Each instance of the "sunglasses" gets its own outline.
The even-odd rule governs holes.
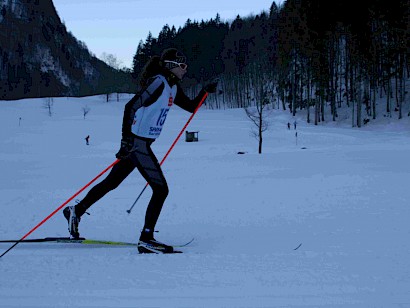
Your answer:
[[[178,66],[183,70],[186,70],[188,65],[185,63],[180,63],[173,61],[168,60],[164,60],[164,62],[170,63],[174,64]]]

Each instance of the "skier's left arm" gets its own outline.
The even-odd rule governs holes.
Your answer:
[[[190,98],[186,96],[181,87],[178,83],[177,86],[177,93],[175,98],[174,103],[183,109],[189,112],[193,113],[206,93],[215,93],[218,81],[214,81],[204,87],[195,98],[191,100]]]

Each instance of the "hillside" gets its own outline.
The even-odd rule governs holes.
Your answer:
[[[0,0],[0,99],[14,99],[32,97],[61,96],[80,96],[120,91],[126,92],[131,90],[131,79],[126,73],[117,71],[111,68],[91,54],[84,43],[80,42],[69,32],[61,21],[55,8],[52,0]]]

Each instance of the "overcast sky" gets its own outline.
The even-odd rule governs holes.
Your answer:
[[[268,11],[274,0],[176,0],[172,1],[164,0],[117,0],[113,1],[97,0],[52,0],[61,19],[65,24],[67,28],[78,40],[83,41],[91,52],[100,58],[103,52],[113,54],[121,61],[123,66],[130,67],[140,39],[144,41],[150,31],[155,38],[165,24],[176,27],[183,26],[188,18],[199,21],[214,18],[218,12],[223,21],[232,21],[238,14],[243,17],[253,14],[258,14],[263,10]],[[275,0],[276,4],[283,1]]]

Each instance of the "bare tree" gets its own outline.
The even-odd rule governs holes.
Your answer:
[[[115,55],[111,54],[106,54],[108,53],[103,52],[101,56],[100,55],[101,60],[111,67],[117,70],[120,70],[122,66],[122,61],[118,60],[118,59]]]
[[[85,119],[87,114],[89,113],[91,109],[87,106],[86,106],[82,108],[83,114],[84,119]]]
[[[43,108],[47,110],[48,112],[48,114],[51,118],[52,114],[53,100],[53,98],[48,97],[50,98],[45,98],[45,100],[43,104]]]
[[[253,122],[257,129],[256,131],[252,131],[253,136],[258,139],[258,154],[262,154],[263,133],[268,129],[269,125],[266,112],[270,104],[270,98],[273,88],[273,80],[269,80],[268,76],[262,70],[262,65],[255,64],[251,67],[249,76],[247,79],[249,83],[249,93],[248,98],[252,101],[247,105],[252,105],[252,102],[254,102],[254,106],[249,107],[245,108],[245,112],[249,119]]]
[[[257,106],[255,107],[251,107],[245,108],[246,115],[247,115],[249,119],[253,122],[257,129],[256,131],[252,130],[252,134],[258,141],[258,153],[260,154],[262,153],[263,133],[265,131],[268,129],[269,125],[264,115],[264,109],[269,105],[267,104],[257,104]]]

